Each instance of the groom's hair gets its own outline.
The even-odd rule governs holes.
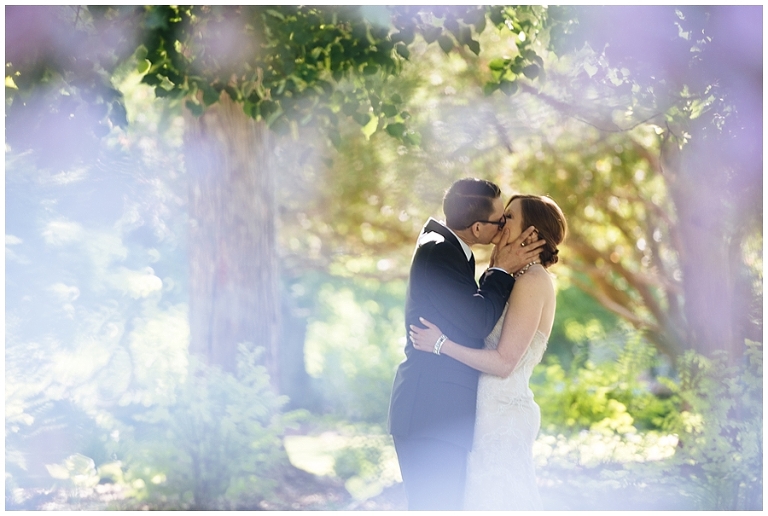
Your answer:
[[[452,230],[462,230],[468,228],[475,222],[481,220],[487,220],[493,211],[493,200],[500,197],[501,193],[500,188],[492,182],[476,178],[464,178],[454,182],[446,192],[443,201],[443,208],[446,218],[446,225]]]

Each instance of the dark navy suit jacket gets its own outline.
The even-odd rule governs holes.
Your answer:
[[[479,289],[474,277],[474,260],[470,263],[456,237],[446,227],[431,218],[425,226],[417,244],[412,261],[406,300],[405,317],[406,335],[411,324],[421,326],[419,316],[434,323],[453,341],[472,348],[482,348],[486,337],[492,330],[501,315],[514,283],[514,278],[502,271],[488,269],[481,279]],[[449,357],[415,350],[408,338],[405,349],[406,359],[399,365],[394,382],[389,411],[389,433],[399,437],[427,437],[449,442],[471,450],[474,430],[476,397],[479,372]]]

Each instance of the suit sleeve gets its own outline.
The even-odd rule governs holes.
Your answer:
[[[437,245],[428,255],[424,273],[430,277],[425,281],[430,287],[428,291],[429,298],[442,317],[450,321],[467,335],[474,338],[483,339],[490,333],[501,315],[514,282],[511,276],[501,271],[487,271],[484,275],[481,288],[478,289],[473,277],[467,275],[465,262],[462,262],[463,256],[456,260]]]

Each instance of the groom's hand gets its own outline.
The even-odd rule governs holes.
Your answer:
[[[528,264],[539,259],[542,246],[546,243],[543,239],[537,239],[537,235],[535,227],[531,226],[521,233],[515,240],[509,241],[510,232],[509,228],[504,228],[501,238],[499,243],[494,251],[494,266],[503,269],[509,273],[514,274]]]

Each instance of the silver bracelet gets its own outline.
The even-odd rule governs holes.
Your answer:
[[[447,336],[443,333],[437,340],[434,346],[433,353],[437,355],[440,355],[440,351],[443,344],[447,339]]]

